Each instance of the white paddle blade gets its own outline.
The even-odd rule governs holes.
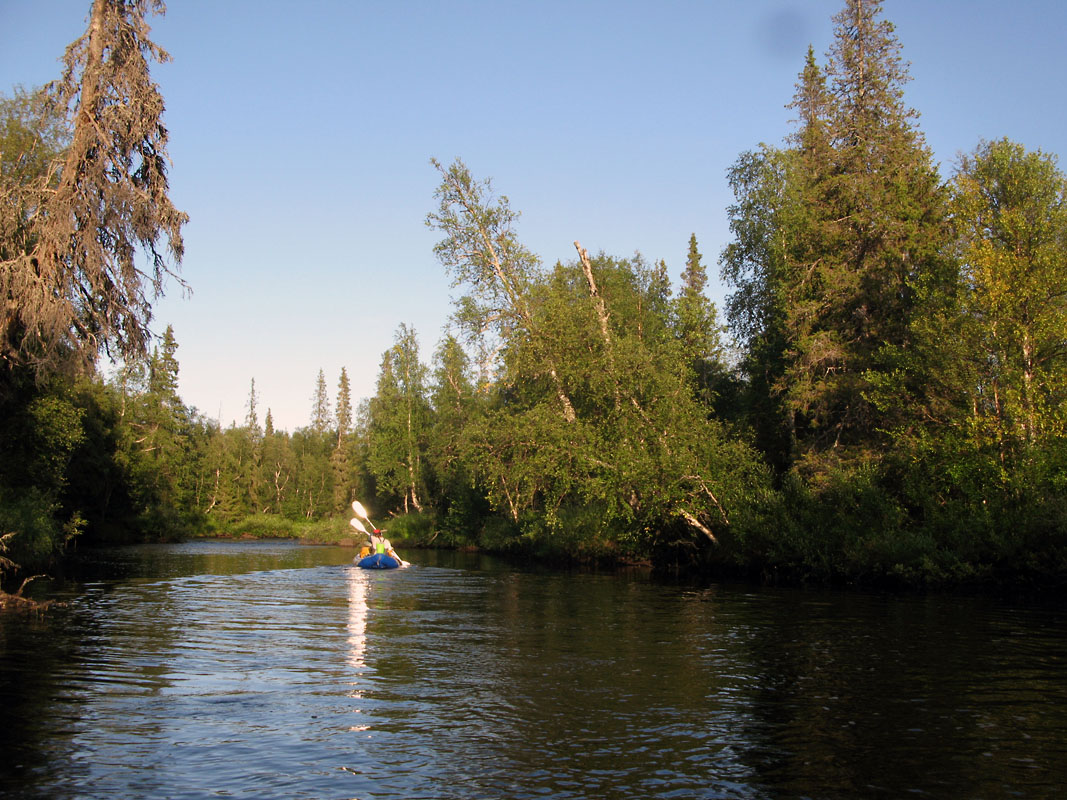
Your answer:
[[[366,529],[360,521],[360,520],[356,518],[352,518],[350,521],[350,525],[356,529],[364,533],[367,533]]]
[[[365,509],[362,504],[358,501],[353,501],[352,505],[353,509],[358,516],[370,522],[369,517]]]

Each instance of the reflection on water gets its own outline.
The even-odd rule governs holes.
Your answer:
[[[364,698],[362,679],[365,672],[366,633],[367,623],[367,600],[368,586],[367,577],[363,570],[353,567],[347,567],[348,602],[348,639],[347,662],[352,671],[351,690],[347,696],[358,704],[352,708],[352,714],[359,715],[363,713],[358,703]],[[369,724],[356,723],[349,727],[350,731],[357,733],[369,730]]]
[[[364,656],[366,647],[367,607],[367,583],[364,573],[356,568],[348,568],[347,572],[348,602],[348,663],[356,675],[362,674],[365,666]]]
[[[1060,608],[1013,607],[971,598],[912,598],[661,585],[641,577],[518,571],[479,557],[415,552],[411,570],[370,573],[350,566],[351,550],[277,544],[200,543],[116,550],[82,565],[79,581],[64,590],[70,604],[42,618],[0,623],[0,796],[28,798],[120,797],[379,798],[897,797],[906,794],[961,797],[1052,796],[1067,783],[1067,633]]]

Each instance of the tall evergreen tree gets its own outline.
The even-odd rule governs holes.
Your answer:
[[[710,400],[716,378],[726,372],[726,360],[716,306],[705,296],[707,276],[698,247],[696,236],[692,234],[690,238],[685,270],[681,273],[681,286],[676,305],[677,324],[686,358],[690,365],[698,393],[706,402]]]
[[[252,377],[246,408],[246,418],[245,423],[251,439],[256,442],[262,437],[262,431],[259,424],[257,407],[258,408],[259,397],[255,388],[255,379]]]
[[[317,434],[324,435],[330,428],[331,415],[327,388],[323,370],[320,368],[317,376],[312,408],[312,428]]]
[[[168,326],[157,349],[148,361],[145,391],[137,400],[126,419],[133,431],[134,439],[132,446],[141,457],[141,463],[145,473],[140,477],[143,482],[152,487],[153,497],[144,501],[145,506],[165,506],[168,513],[176,515],[177,495],[184,480],[184,472],[187,467],[184,456],[188,435],[188,414],[178,394],[179,363],[176,357],[177,344],[172,327]]]
[[[355,480],[353,473],[355,444],[352,435],[352,412],[350,384],[346,369],[342,367],[338,384],[338,391],[335,409],[336,441],[330,459],[333,475],[334,497],[334,509],[344,509],[351,502]]]
[[[345,368],[342,367],[338,384],[338,391],[335,409],[335,417],[337,433],[337,446],[340,447],[344,439],[352,432],[352,406],[350,382]]]
[[[944,269],[946,199],[929,151],[913,124],[917,114],[903,104],[903,87],[908,79],[892,24],[880,18],[880,0],[848,0],[834,19],[834,39],[825,76],[809,50],[792,106],[798,113],[798,128],[784,149],[745,155],[734,168],[733,181],[740,202],[730,210],[736,241],[723,252],[723,275],[739,289],[731,304],[731,319],[748,343],[748,372],[761,378],[770,404],[778,404],[788,439],[811,457],[845,445],[863,450],[879,443],[882,430],[905,412],[905,402],[872,404],[871,398],[881,374],[896,368],[912,342],[918,284]]]
[[[823,221],[834,226],[833,241],[838,257],[831,268],[836,285],[847,287],[831,310],[831,324],[842,334],[845,360],[825,383],[825,392],[833,398],[819,420],[824,430],[834,430],[834,440],[869,441],[904,409],[873,408],[869,400],[871,374],[889,369],[911,342],[911,326],[916,314],[916,289],[919,283],[940,272],[947,243],[946,200],[931,154],[915,124],[918,114],[903,103],[904,85],[909,79],[892,23],[880,18],[882,0],[849,0],[835,19],[835,36],[828,65],[833,101],[832,133],[834,142],[831,217]]]
[[[255,382],[253,377],[248,400],[245,430],[239,432],[237,452],[237,479],[241,488],[241,503],[249,512],[257,512],[260,507],[262,475],[260,471],[262,455],[263,431],[259,424],[257,408],[259,399],[255,389]]]

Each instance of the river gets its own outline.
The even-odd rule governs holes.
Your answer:
[[[453,553],[405,552],[411,568],[373,573],[350,566],[352,550],[281,543],[198,542],[123,548],[85,554],[75,577],[49,591],[64,604],[37,616],[0,616],[0,796],[14,798],[538,798],[1055,797],[1067,787],[1067,617],[1063,605],[1021,605],[980,597],[886,595],[657,582],[645,574],[600,574],[517,568],[489,558]]]

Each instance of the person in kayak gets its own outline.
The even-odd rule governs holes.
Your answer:
[[[390,541],[384,537],[384,531],[378,529],[374,529],[370,536],[371,542],[372,552],[381,555],[388,555],[402,565],[406,563],[400,557],[392,547]]]

